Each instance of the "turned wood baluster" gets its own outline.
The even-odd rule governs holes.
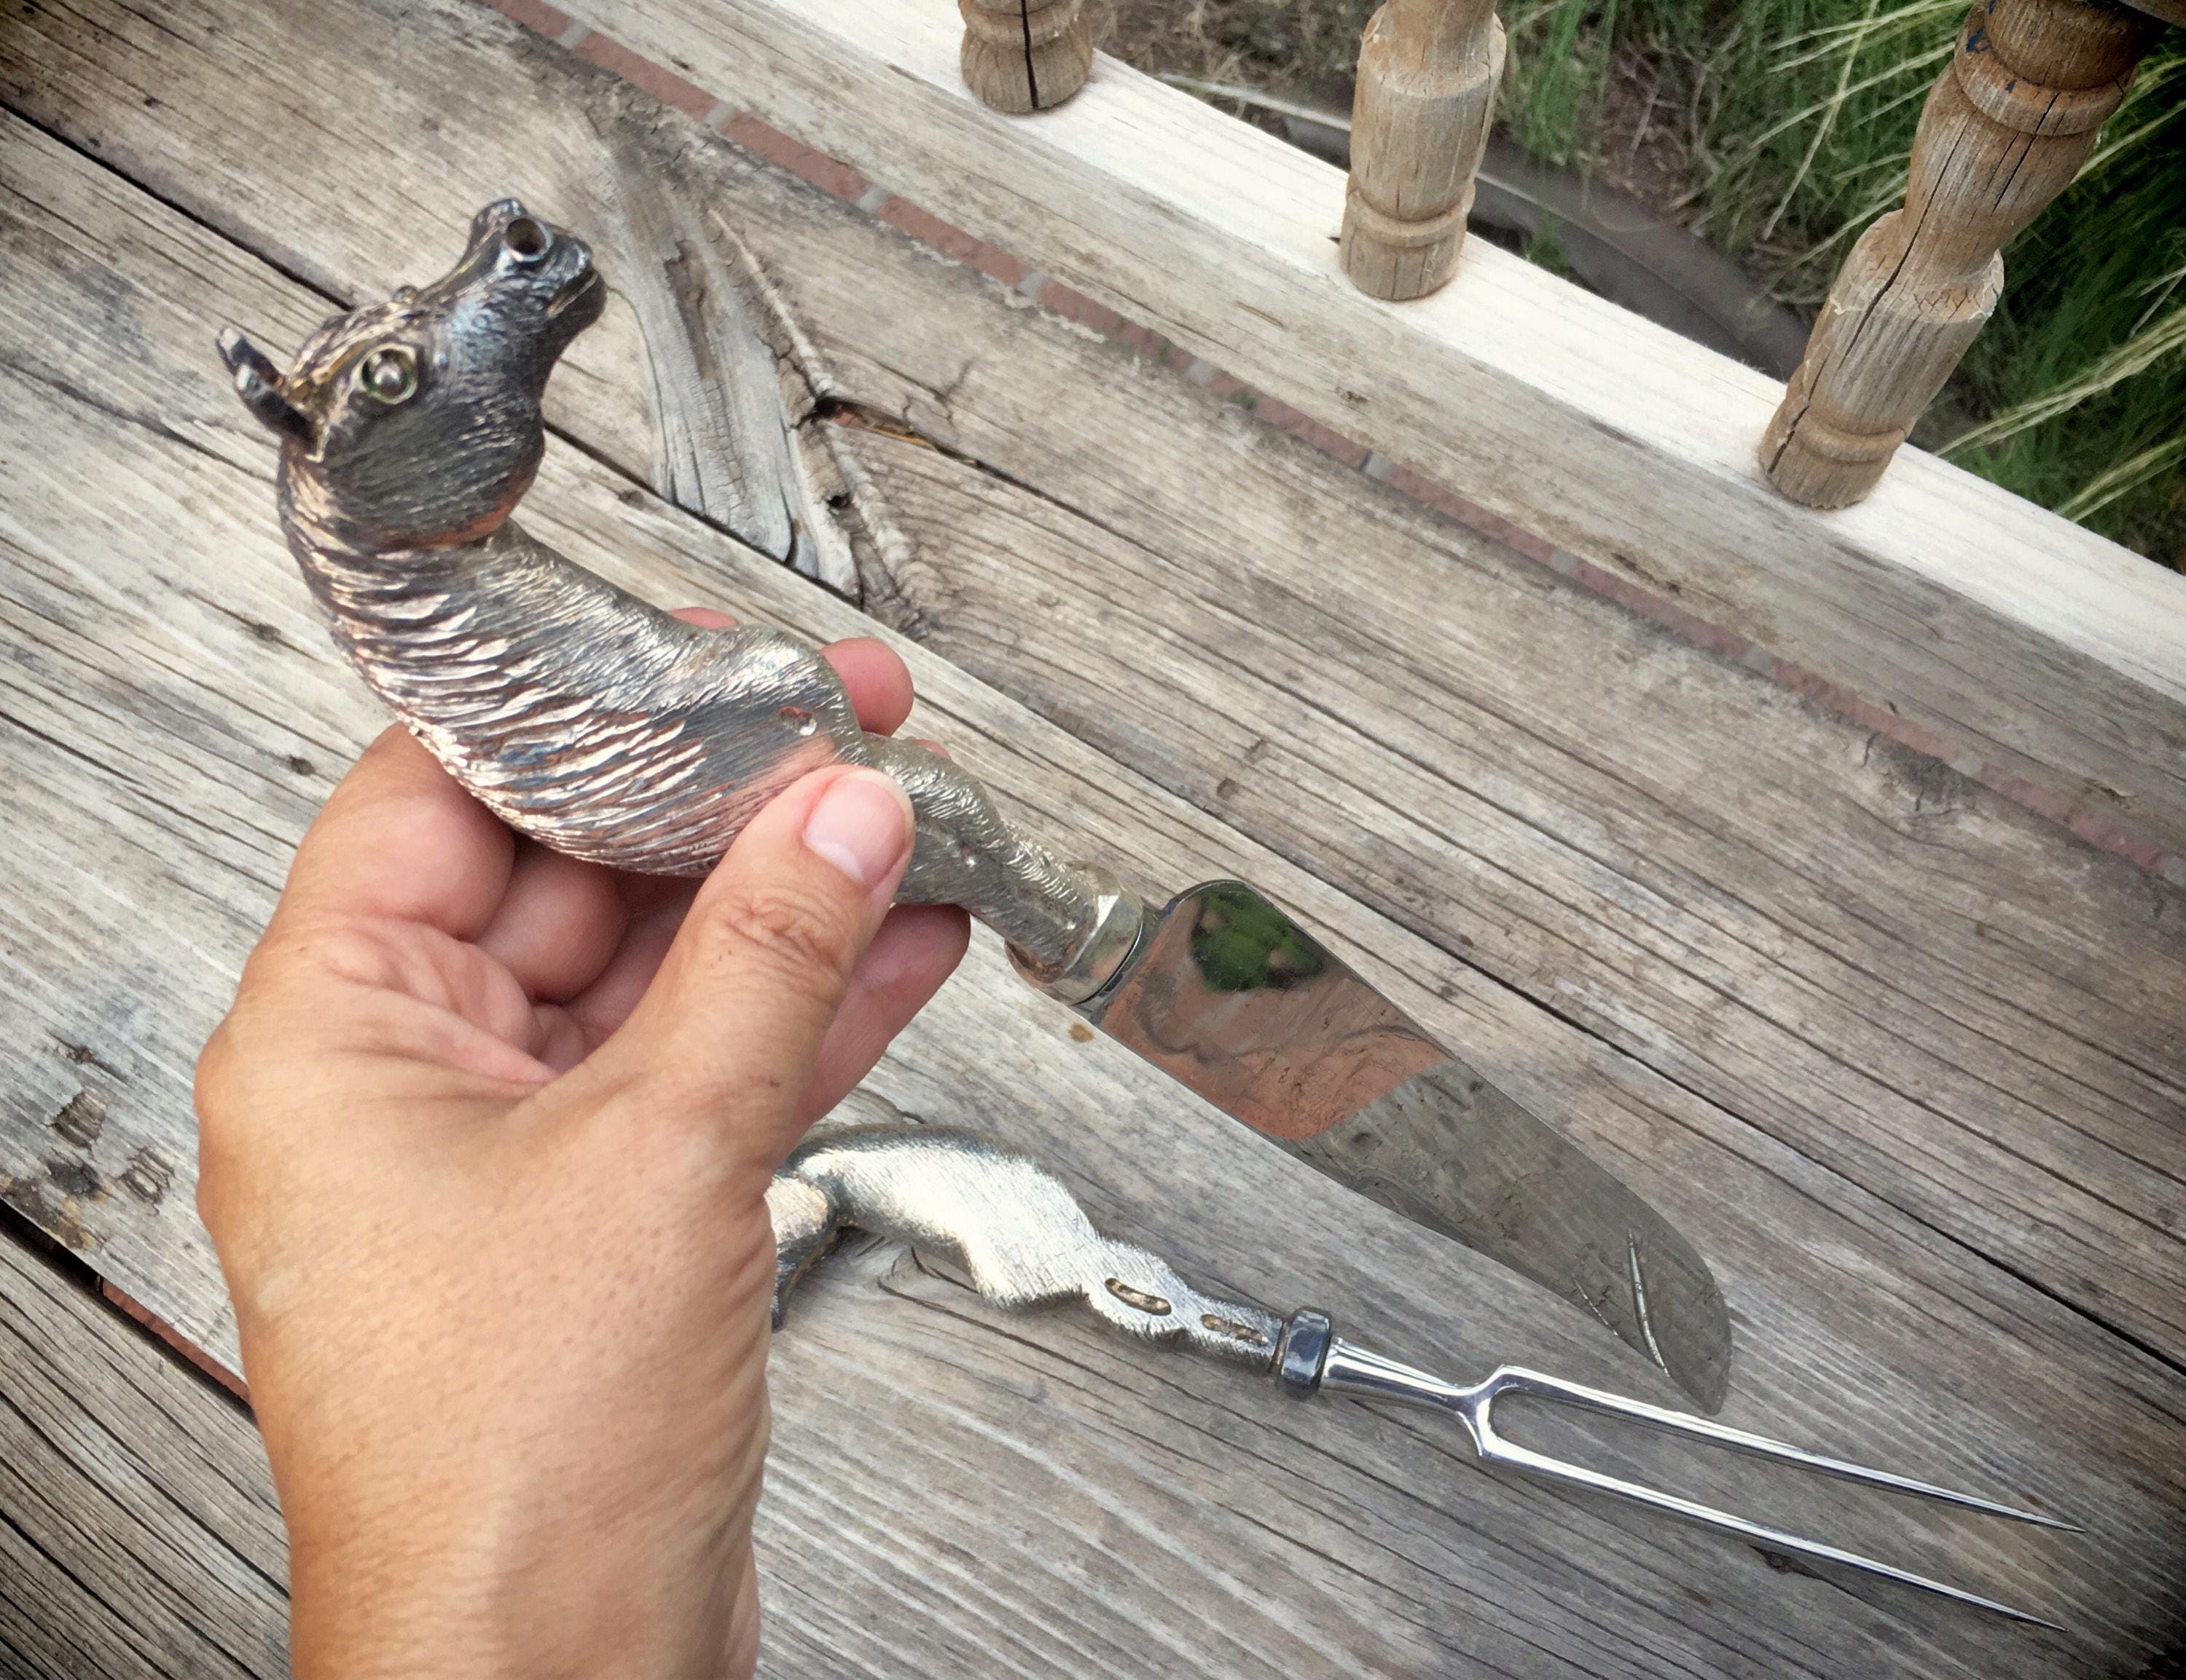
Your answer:
[[[960,59],[963,78],[981,101],[1005,114],[1021,115],[1059,105],[1084,85],[1090,73],[1093,53],[1092,21],[1081,0],[958,0],[966,29]]]
[[[1368,22],[1361,43],[1351,135],[1351,164],[1340,250],[1346,271],[1362,291],[1396,301],[1423,296],[1444,284],[1455,270],[1474,193],[1474,180],[1487,138],[1505,53],[1505,34],[1490,0],[1387,0]]]
[[[1985,0],[1969,13],[1959,48],[1925,102],[1913,149],[1905,204],[1870,227],[1847,259],[1817,319],[1803,358],[1763,438],[1759,458],[1771,484],[1789,498],[1814,507],[1842,507],[1866,495],[1991,313],[2003,285],[2001,248],[2069,182],[2094,149],[2100,125],[2117,108],[2156,26],[2150,19],[2099,0]]]

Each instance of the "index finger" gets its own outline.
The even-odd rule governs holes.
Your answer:
[[[395,725],[378,735],[336,787],[304,837],[291,866],[276,919],[321,915],[331,919],[383,918],[429,925],[458,939],[470,940],[484,929],[505,895],[514,858],[514,837],[507,827],[472,798],[403,727]]]

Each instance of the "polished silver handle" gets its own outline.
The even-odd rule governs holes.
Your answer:
[[[981,783],[952,761],[914,744],[867,734],[856,757],[893,777],[909,794],[916,818],[916,846],[898,894],[899,902],[960,904],[1002,936],[1020,972],[1052,995],[1074,1004],[1093,996],[1113,977],[1135,944],[1143,919],[1141,906],[1106,870],[1064,862],[1004,818]]]
[[[586,243],[505,199],[479,213],[462,260],[440,281],[361,308],[321,329],[287,374],[232,328],[219,341],[241,399],[282,440],[278,507],[291,551],[358,672],[468,791],[511,826],[568,854],[620,870],[681,876],[705,873],[768,798],[831,759],[879,768],[905,787],[917,817],[916,846],[898,897],[907,903],[959,903],[998,931],[1026,976],[1068,1003],[1085,1002],[1115,975],[1137,942],[1141,909],[1105,871],[1066,864],[1005,820],[977,780],[934,752],[863,731],[843,684],[816,647],[764,625],[705,630],[661,612],[572,562],[507,517],[530,486],[545,442],[539,396],[558,356],[599,313],[605,292]]]

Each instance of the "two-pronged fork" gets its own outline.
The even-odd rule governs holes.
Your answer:
[[[1073,1298],[1128,1334],[1270,1373],[1295,1394],[1330,1393],[1431,1407],[1460,1420],[1482,1461],[1611,1496],[1737,1536],[1764,1548],[1885,1578],[2025,1622],[2058,1624],[1937,1580],[1514,1443],[1496,1429],[1493,1407],[1506,1394],[1591,1410],[1827,1476],[2020,1521],[2071,1531],[2076,1524],[1819,1454],[1681,1413],[1516,1367],[1503,1366],[1478,1383],[1462,1386],[1334,1336],[1329,1319],[1310,1308],[1284,1316],[1201,1294],[1152,1252],[1100,1235],[1067,1187],[1037,1165],[972,1134],[922,1126],[877,1126],[836,1130],[803,1148],[773,1180],[768,1200],[777,1241],[776,1324],[795,1281],[847,1226],[907,1243],[950,1262],[989,1302],[1011,1309]]]

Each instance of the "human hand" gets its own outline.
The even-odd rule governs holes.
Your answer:
[[[909,804],[885,776],[840,766],[814,772],[764,808],[703,887],[618,876],[516,840],[401,729],[389,730],[339,787],[300,846],[279,905],[199,1067],[199,1204],[236,1302],[246,1373],[291,1538],[294,1661],[300,1680],[373,1675],[745,1675],[757,1655],[757,1602],[749,1537],[768,1432],[763,1375],[774,1256],[764,1190],[804,1128],[853,1086],[955,966],[968,935],[960,910],[888,905],[910,853]],[[878,642],[829,648],[867,730],[893,732],[910,709],[909,674]]]

